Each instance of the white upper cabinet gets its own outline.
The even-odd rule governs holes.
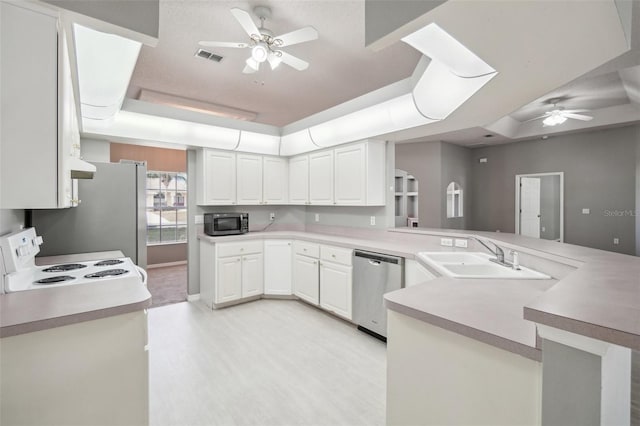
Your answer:
[[[310,204],[325,205],[334,205],[334,154],[333,150],[329,150],[313,153],[309,155],[309,200]]]
[[[288,169],[289,165],[287,159],[284,158],[264,156],[263,161],[263,204],[288,204],[288,194],[289,180]]]
[[[239,153],[237,156],[237,203],[243,205],[262,204],[263,196],[263,156]]]
[[[79,134],[65,32],[58,33],[57,17],[27,9],[28,3],[18,5],[0,2],[0,73],[1,77],[0,118],[2,125],[0,129],[0,157],[2,162],[0,166],[0,205],[4,208],[24,209],[29,208],[49,208],[70,207],[77,204],[70,172],[69,159],[74,155],[79,155]]]
[[[299,205],[309,203],[309,155],[303,155],[289,159],[289,203]]]
[[[335,149],[335,205],[385,205],[386,201],[385,192],[386,168],[385,155],[385,143],[381,141],[375,141],[371,140],[338,148]]]
[[[231,205],[236,204],[236,154],[228,151],[220,151],[205,149],[198,151],[198,166],[197,170],[198,180],[197,200],[199,205]]]

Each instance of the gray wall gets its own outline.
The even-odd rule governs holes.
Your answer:
[[[640,126],[636,126],[635,129],[636,133],[635,137],[636,143],[636,202],[635,206],[636,240],[636,255],[640,256]]]
[[[2,235],[13,232],[19,230],[21,226],[25,224],[24,210],[0,209],[0,235]]]
[[[377,40],[426,13],[444,2],[443,0],[365,0],[365,45],[369,45]]]
[[[418,180],[419,196],[418,209],[419,227],[425,227],[440,228],[442,223],[442,191],[441,186],[442,172],[442,163],[441,159],[442,143],[437,141],[406,144],[396,144],[395,155],[395,165],[397,169],[405,170]]]
[[[159,36],[159,0],[42,0],[52,5],[106,22],[156,38]]]
[[[387,211],[385,206],[375,207],[315,206],[307,206],[305,214],[305,224],[335,226],[358,227],[376,229],[387,229]],[[370,222],[371,216],[375,216],[375,225],[371,227]],[[318,213],[320,221],[316,222],[314,216]]]
[[[470,221],[469,217],[471,210],[472,191],[470,191],[471,173],[471,150],[460,146],[442,142],[441,145],[441,175],[440,184],[441,220],[441,227],[447,229],[468,229]],[[446,193],[446,189],[450,182],[455,182],[459,184],[463,191],[463,216],[459,218],[447,218]]]
[[[638,125],[619,128],[552,137],[547,140],[535,140],[476,149],[472,150],[472,209],[471,228],[477,230],[515,232],[515,175],[549,172],[565,172],[565,196],[564,215],[565,242],[590,247],[630,254],[635,254],[635,218],[633,214],[636,207],[636,169],[638,162],[635,155],[638,143]],[[590,214],[584,216],[581,212],[583,208],[590,208]],[[478,163],[480,157],[487,157],[488,163]],[[613,245],[614,236],[620,239],[620,245]]]
[[[551,176],[540,176],[540,212],[541,216],[540,225],[540,238],[550,240],[555,240],[560,238],[560,176],[555,175]]]

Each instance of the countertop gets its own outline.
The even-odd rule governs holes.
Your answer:
[[[87,321],[138,311],[151,306],[151,296],[147,289],[136,280],[134,284],[129,280],[122,279],[95,283],[63,286],[39,290],[24,291],[0,295],[0,337],[7,337]],[[119,251],[106,252],[86,253],[75,255],[55,256],[44,258],[35,258],[38,265],[96,260],[125,256]]]
[[[460,249],[440,246],[439,237],[446,236],[469,238],[476,236],[495,241],[503,248],[515,249],[522,253],[572,267],[572,271],[558,280],[476,280],[441,277],[425,283],[388,293],[385,297],[388,308],[535,360],[540,360],[541,356],[535,322],[612,343],[640,350],[640,258],[584,247],[503,233],[418,228],[401,228],[379,231],[348,228],[324,228],[311,226],[310,232],[292,231],[252,232],[239,236],[211,237],[199,232],[198,238],[213,243],[240,241],[247,239],[297,239],[378,252],[414,259],[419,251],[455,251]],[[485,251],[470,240],[470,250]]]

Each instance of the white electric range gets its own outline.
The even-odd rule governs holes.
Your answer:
[[[36,266],[34,258],[40,251],[39,245],[43,243],[42,238],[36,235],[35,228],[29,228],[11,234],[0,237],[0,249],[4,269],[2,290],[7,293],[26,290],[32,290],[79,284],[87,284],[115,280],[127,280],[134,284],[146,284],[146,272],[133,263],[131,259],[126,257],[91,261],[86,261],[43,266]]]

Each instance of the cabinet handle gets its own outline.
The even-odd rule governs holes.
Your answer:
[[[335,254],[330,255],[333,257],[331,258],[336,258]]]

